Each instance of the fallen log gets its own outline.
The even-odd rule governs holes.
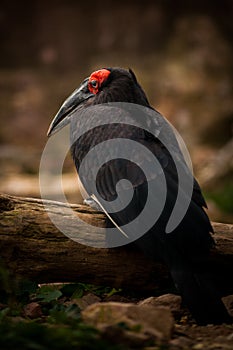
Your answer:
[[[47,211],[41,199],[17,197],[1,194],[0,199],[0,254],[3,264],[15,275],[31,279],[39,283],[58,282],[75,282],[79,281],[93,284],[114,286],[146,293],[158,288],[163,289],[170,285],[170,277],[166,266],[161,262],[157,261],[153,262],[145,258],[143,254],[129,245],[111,249],[95,248],[78,243],[66,237],[49,219],[48,210],[59,220],[63,220],[63,215],[66,204],[53,201],[46,201]],[[221,276],[221,282],[224,286],[224,294],[232,292],[233,244],[233,225],[213,223],[217,247],[213,250],[211,258],[216,267],[216,275]],[[72,209],[81,219],[94,225],[104,227],[106,220],[104,214],[83,205],[71,205]],[[77,229],[78,233],[85,235],[84,228],[81,224]],[[67,221],[72,223],[72,217],[66,217]]]

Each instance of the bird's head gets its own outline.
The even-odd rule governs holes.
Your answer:
[[[47,135],[50,136],[61,129],[70,122],[71,115],[78,109],[92,105],[111,102],[125,102],[143,105],[149,107],[149,103],[144,92],[138,83],[135,75],[131,69],[127,70],[120,68],[104,68],[94,72],[87,78],[80,85],[65,101],[54,118],[50,125]]]

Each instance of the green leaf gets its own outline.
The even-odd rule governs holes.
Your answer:
[[[62,292],[63,296],[70,297],[74,299],[75,298],[81,298],[86,290],[85,285],[81,283],[73,283],[69,284],[65,284],[60,290]]]
[[[122,289],[111,288],[113,289],[111,291],[107,293],[107,297],[109,297],[113,295],[122,291]]]
[[[60,297],[62,296],[62,292],[60,290],[56,289],[52,289],[48,290],[49,289],[43,289],[36,295],[39,300],[40,298],[42,302],[50,302],[56,300]],[[42,286],[41,290],[43,288]]]
[[[37,283],[27,280],[19,280],[18,285],[17,283],[17,287],[15,290],[15,294],[18,301],[19,299],[21,303],[27,303],[31,294],[35,293],[38,287]]]
[[[85,289],[83,289],[80,285],[74,292],[71,297],[71,299],[75,299],[80,298],[84,295]]]

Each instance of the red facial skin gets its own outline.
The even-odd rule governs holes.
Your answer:
[[[102,70],[98,70],[92,73],[90,76],[88,84],[89,91],[94,94],[96,94],[98,93],[100,88],[102,84],[108,77],[110,73],[110,71],[106,69],[100,69]],[[90,83],[94,81],[96,82],[96,87],[91,84],[93,83]]]

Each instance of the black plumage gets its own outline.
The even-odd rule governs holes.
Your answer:
[[[137,157],[138,164],[120,157],[115,158],[116,149],[99,148],[99,152],[111,152],[111,160],[105,163],[99,170],[96,178],[93,178],[92,169],[93,163],[98,157],[98,152],[84,167],[79,175],[85,189],[89,195],[94,194],[96,185],[98,196],[111,204],[120,194],[127,193],[128,189],[123,186],[117,194],[116,185],[121,179],[128,179],[132,185],[134,190],[131,202],[122,210],[115,212],[113,205],[110,216],[118,226],[123,226],[136,218],[142,212],[148,196],[148,181],[152,183],[156,191],[152,209],[157,207],[157,201],[163,194],[163,176],[165,176],[167,191],[164,207],[156,223],[141,237],[134,242],[150,258],[161,257],[169,267],[174,282],[184,301],[199,324],[228,322],[230,318],[220,297],[211,275],[211,268],[209,262],[209,252],[214,243],[211,233],[213,231],[208,217],[203,208],[206,204],[197,181],[192,176],[187,166],[177,141],[171,128],[167,125],[162,116],[151,107],[133,72],[118,68],[107,68],[93,73],[90,78],[85,80],[81,85],[63,105],[52,123],[49,131],[49,135],[71,120],[71,152],[78,174],[83,160],[91,149],[105,141],[116,139],[125,139],[134,141],[147,148],[157,159],[163,174],[148,171],[150,176],[146,178],[142,170],[145,162],[145,153],[132,150],[132,158]],[[193,190],[190,203],[182,220],[176,228],[170,233],[166,235],[166,226],[176,201],[179,185],[176,162],[180,164],[185,178],[193,180]],[[148,129],[142,128],[121,120],[127,115],[126,121],[134,121],[135,117],[134,109],[126,108],[120,104],[115,110],[111,104],[119,102],[133,104],[146,107],[142,109],[137,122],[148,125]],[[100,114],[114,113],[115,122],[103,124],[91,128]],[[161,140],[148,130],[157,130],[173,149],[173,155]],[[87,125],[85,133],[79,131],[83,129],[83,125]],[[185,186],[181,190],[185,199]],[[66,118],[73,113],[73,118]],[[151,217],[155,213],[151,210]]]

